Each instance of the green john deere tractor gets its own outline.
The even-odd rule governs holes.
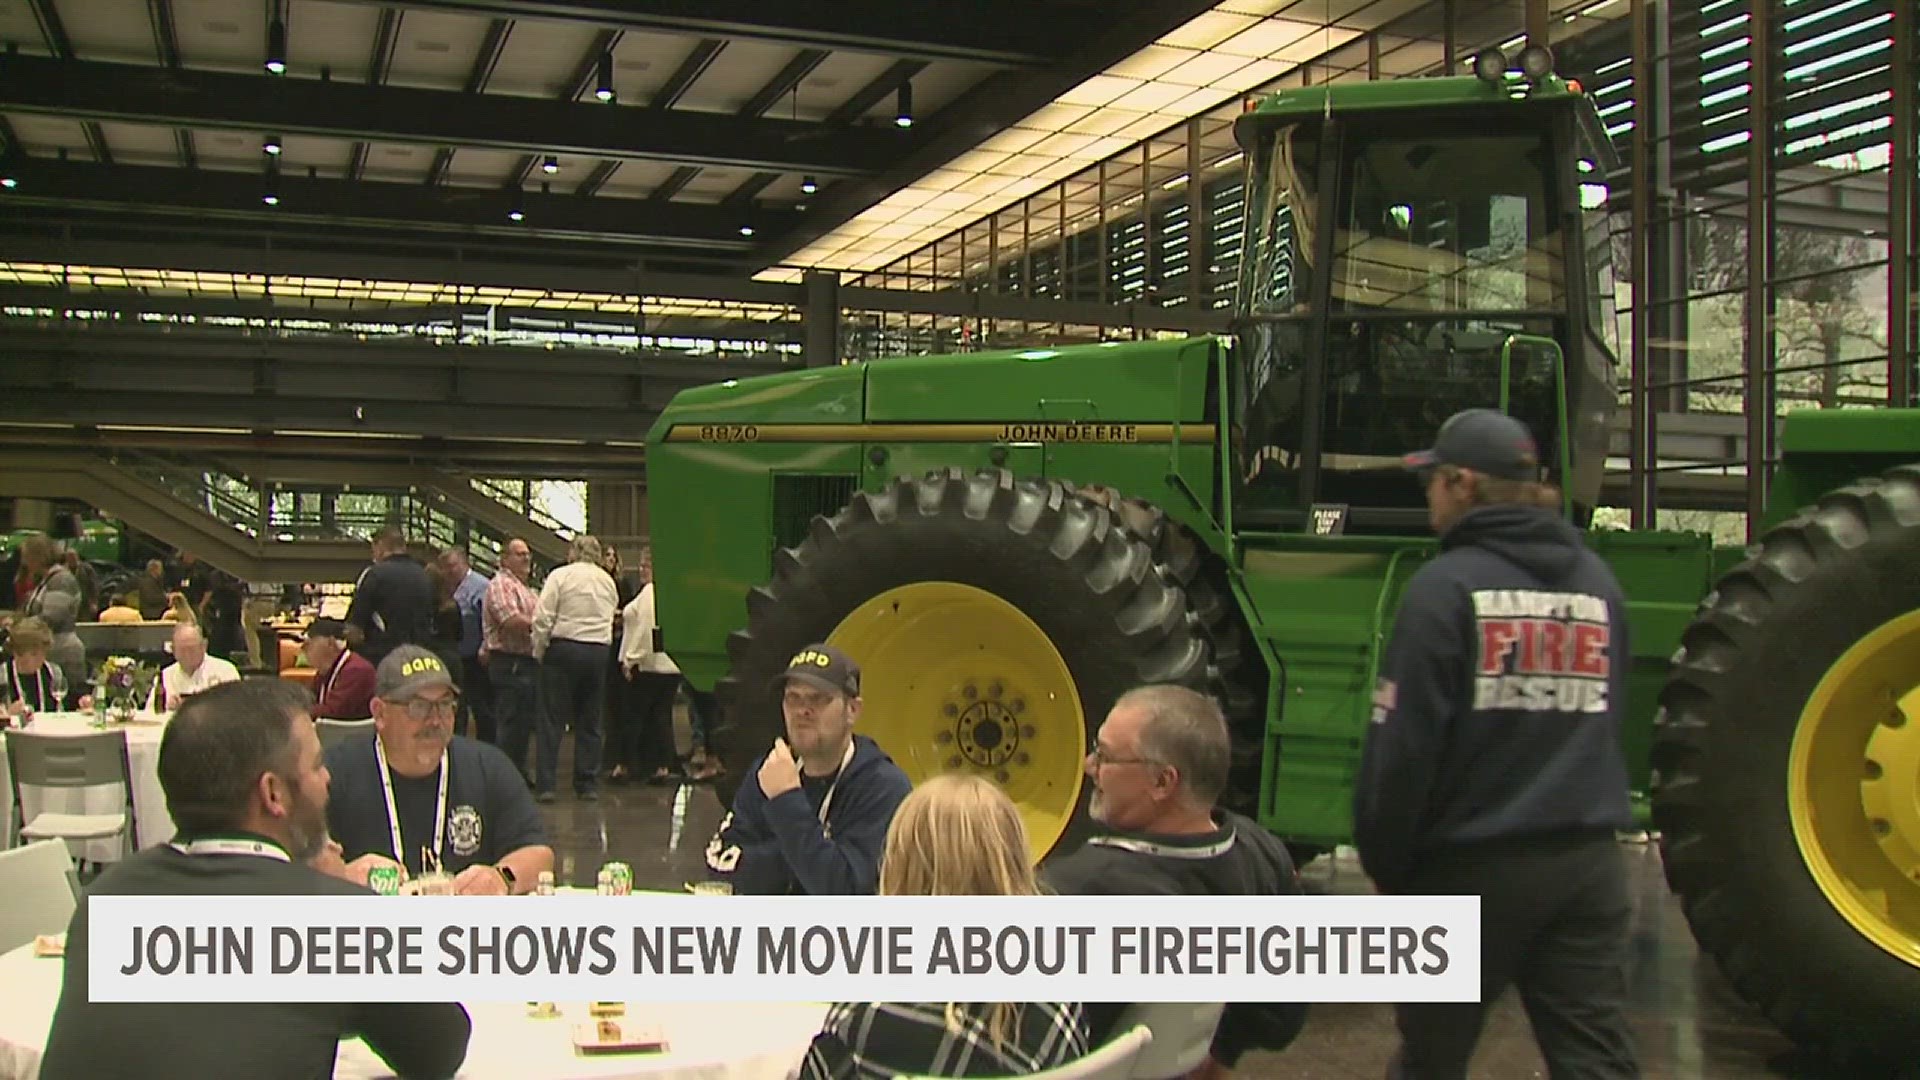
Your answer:
[[[1038,858],[1076,843],[1086,824],[1089,734],[1122,689],[1159,680],[1210,688],[1224,703],[1237,740],[1231,802],[1300,849],[1321,850],[1350,838],[1350,799],[1379,656],[1406,580],[1435,552],[1420,489],[1399,463],[1457,409],[1497,405],[1533,426],[1570,517],[1588,527],[1601,491],[1618,362],[1608,343],[1609,247],[1582,209],[1582,173],[1604,169],[1609,147],[1588,99],[1560,78],[1507,74],[1291,89],[1255,103],[1236,123],[1248,170],[1243,262],[1232,335],[883,360],[734,381],[682,392],[649,433],[650,505],[664,643],[695,686],[717,688],[724,718],[715,742],[736,779],[781,729],[771,679],[805,643],[831,639],[864,662],[864,727],[915,779],[962,769],[994,777],[1022,808]],[[1751,550],[1718,549],[1702,534],[1588,530],[1630,596],[1633,666],[1624,737],[1637,790],[1649,793],[1669,876],[1702,947],[1787,1034],[1859,1063],[1920,1058],[1920,411],[1798,413],[1786,421],[1765,538]]]

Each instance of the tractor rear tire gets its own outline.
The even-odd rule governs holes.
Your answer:
[[[1700,606],[1663,690],[1653,749],[1654,811],[1670,887],[1680,897],[1701,950],[1713,956],[1734,987],[1792,1039],[1860,1076],[1920,1059],[1920,809],[1912,797],[1920,774],[1920,464],[1841,488],[1767,533],[1747,560],[1727,573]]]
[[[785,729],[775,681],[796,652],[819,640],[845,647],[863,666],[863,709],[855,731],[872,735],[915,783],[950,769],[977,772],[999,782],[1022,808],[1034,859],[1067,853],[1085,838],[1090,790],[1081,771],[1097,726],[1120,692],[1144,683],[1177,683],[1205,690],[1209,674],[1207,642],[1181,591],[1144,541],[1127,530],[1112,510],[1056,481],[1019,478],[996,468],[969,473],[956,468],[896,480],[880,493],[861,492],[832,517],[815,517],[806,541],[775,553],[772,580],[748,595],[748,626],[729,637],[730,672],[716,686],[727,724],[713,739],[731,778],[750,784],[752,764]]]

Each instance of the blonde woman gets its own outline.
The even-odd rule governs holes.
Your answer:
[[[946,1077],[1003,1077],[1024,1075],[1065,1064],[1088,1053],[1086,1022],[1078,1003],[947,1003],[843,1003],[832,1006],[801,1067],[799,1080],[887,1080],[900,1074]],[[880,895],[1039,895],[1040,889],[1028,860],[1026,835],[1016,807],[996,785],[975,775],[945,774],[921,784],[900,805],[890,827],[880,869]]]

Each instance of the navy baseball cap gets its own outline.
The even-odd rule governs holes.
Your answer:
[[[1497,410],[1478,408],[1455,413],[1442,425],[1432,448],[1404,455],[1403,464],[1407,469],[1420,470],[1445,465],[1468,469],[1493,477],[1518,481],[1538,479],[1539,456],[1535,440],[1524,423]]]
[[[842,650],[824,643],[817,643],[807,647],[792,657],[787,668],[775,681],[780,686],[793,678],[851,698],[860,696],[860,670],[856,662]]]

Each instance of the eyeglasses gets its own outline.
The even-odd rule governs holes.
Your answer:
[[[408,716],[417,721],[424,721],[436,714],[445,718],[452,718],[457,715],[459,707],[459,698],[451,696],[437,700],[430,700],[422,698],[415,698],[406,702],[405,708]]]
[[[1123,758],[1114,756],[1104,747],[1096,743],[1089,756],[1097,766],[1111,764],[1145,764],[1150,763],[1150,759],[1138,757],[1130,758]]]

